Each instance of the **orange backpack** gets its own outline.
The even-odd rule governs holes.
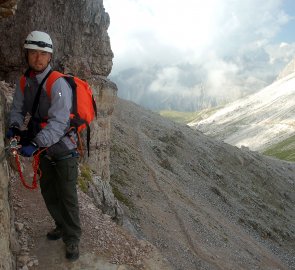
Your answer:
[[[81,135],[79,133],[86,128],[87,130],[87,145],[88,155],[89,157],[90,135],[90,128],[89,124],[97,117],[97,109],[94,97],[93,96],[92,90],[87,82],[82,80],[77,77],[71,75],[67,75],[56,71],[52,71],[49,75],[46,82],[45,87],[48,97],[51,98],[51,93],[52,87],[55,81],[60,78],[63,77],[68,83],[71,86],[73,98],[72,111],[70,115],[70,123],[71,129],[73,128],[77,130],[78,138]],[[26,81],[25,75],[23,75],[20,80],[20,87],[23,93],[24,92]],[[81,143],[80,137],[79,139],[80,145]]]

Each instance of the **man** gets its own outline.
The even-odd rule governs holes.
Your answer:
[[[25,84],[22,90],[21,83],[17,84],[12,106],[10,117],[10,127],[7,134],[8,139],[17,135],[21,136],[20,143],[22,146],[20,149],[20,154],[27,157],[33,156],[40,148],[45,149],[40,155],[40,163],[41,177],[40,182],[41,192],[46,205],[49,212],[56,224],[56,228],[46,234],[49,240],[56,240],[62,238],[66,246],[66,258],[70,260],[76,260],[79,256],[79,242],[81,234],[79,215],[79,210],[76,185],[78,170],[77,137],[74,131],[69,131],[70,125],[70,115],[72,104],[72,91],[65,79],[61,78],[57,79],[53,84],[50,97],[47,95],[45,87],[47,78],[51,71],[50,62],[52,58],[53,48],[52,41],[50,37],[46,32],[34,31],[27,36],[24,46],[27,63],[29,67],[25,74]],[[27,129],[26,133],[19,130],[24,124],[25,118],[29,113],[31,116]],[[41,92],[39,102],[33,106],[34,101],[38,91],[38,87]],[[33,107],[35,107],[35,114],[31,115]]]

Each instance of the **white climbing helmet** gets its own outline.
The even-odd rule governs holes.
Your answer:
[[[32,49],[45,51],[51,53],[53,53],[53,46],[52,41],[50,37],[47,33],[39,31],[32,31],[27,37],[24,44],[24,48],[27,49]]]

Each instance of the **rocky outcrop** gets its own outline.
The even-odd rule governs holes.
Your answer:
[[[99,75],[106,76],[111,72],[113,54],[111,50],[109,37],[107,31],[110,21],[108,13],[105,12],[102,0],[95,0],[81,1],[77,0],[71,1],[56,0],[52,1],[40,0],[20,0],[14,17],[2,18],[0,28],[2,40],[6,40],[0,44],[0,64],[1,68],[0,73],[1,77],[11,81],[15,80],[15,75],[19,74],[23,70],[25,62],[23,48],[23,43],[28,33],[34,30],[46,31],[51,35],[54,45],[53,66],[57,69],[63,69],[70,70],[74,73],[86,79],[94,75]]]
[[[0,0],[0,19],[9,17],[15,14],[15,13],[17,6],[17,0]]]
[[[117,92],[117,86],[107,79],[112,67],[112,60],[113,56],[107,31],[110,21],[109,15],[105,11],[102,0],[75,1],[55,0],[51,1],[41,0],[24,0],[14,1],[0,1],[0,25],[1,39],[6,41],[0,43],[0,79],[13,84],[26,69],[23,45],[24,41],[29,32],[36,30],[45,31],[51,35],[54,46],[54,51],[52,63],[53,68],[66,73],[70,72],[88,81],[92,85],[98,108],[98,117],[92,127],[92,134],[90,158],[84,157],[83,163],[89,164],[93,180],[87,187],[89,194],[93,196],[95,204],[117,221],[122,213],[114,196],[110,184],[109,162],[110,126],[111,116],[114,108]],[[6,172],[3,167],[0,171],[1,177],[0,189],[1,195],[1,220],[1,228],[10,228],[7,195],[7,182]],[[1,239],[1,250],[9,247],[4,247],[8,242]],[[9,264],[10,260],[2,260],[2,258],[6,258],[10,255],[2,255],[1,251],[1,261]],[[8,231],[0,231],[1,235],[9,236]],[[1,101],[1,112],[7,100]],[[1,130],[5,130],[3,121]],[[2,112],[2,120],[6,117]]]
[[[106,78],[111,71],[113,54],[110,45],[110,40],[107,31],[110,21],[109,15],[105,12],[102,0],[80,1],[70,1],[56,0],[52,1],[40,0],[28,0],[19,2],[15,16],[2,19],[0,26],[1,36],[6,42],[0,43],[0,77],[8,81],[14,82],[24,70],[25,64],[23,43],[28,33],[34,30],[40,30],[49,33],[53,40],[54,48],[52,66],[56,69],[66,73],[70,72],[86,80],[92,85],[97,102],[98,109],[98,120],[93,124],[92,133],[92,145],[90,159],[85,158],[84,162],[91,164],[93,179],[102,181],[99,188],[92,183],[93,189],[100,190],[101,198],[112,198],[99,203],[96,196],[97,205],[102,206],[113,218],[118,211],[115,207],[116,203],[109,183],[110,179],[109,166],[110,122],[118,88]]]
[[[110,135],[111,127],[111,116],[114,110],[116,98],[116,85],[105,78],[101,77],[97,77],[92,80],[92,84],[98,92],[96,99],[98,105],[97,120],[93,123],[92,128],[90,149],[92,150],[89,158],[87,158],[87,163],[93,172],[92,176],[92,180],[89,184],[88,189],[88,194],[94,199],[94,203],[105,213],[109,214],[116,221],[121,224],[123,212],[114,196],[110,183],[110,149],[111,133]]]
[[[8,200],[8,182],[9,184],[8,175],[8,168],[7,164],[1,156],[0,169],[0,235],[1,239],[0,244],[0,269],[12,269],[13,260],[12,259],[12,254],[10,248],[10,239],[12,239],[12,231],[11,227],[12,227],[11,219],[10,206]],[[8,85],[0,81],[0,120],[1,118],[0,125],[0,135],[3,139],[3,135],[5,128],[5,107],[2,105],[5,104],[5,98],[3,94],[4,93],[3,88],[7,89]],[[4,150],[4,142],[2,139],[0,142],[0,153],[2,154]]]

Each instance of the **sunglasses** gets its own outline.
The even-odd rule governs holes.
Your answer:
[[[27,40],[26,39],[25,44],[29,44],[36,45],[41,48],[45,48],[46,47],[51,48],[53,47],[52,44],[49,44],[45,42],[41,41],[35,41]]]

